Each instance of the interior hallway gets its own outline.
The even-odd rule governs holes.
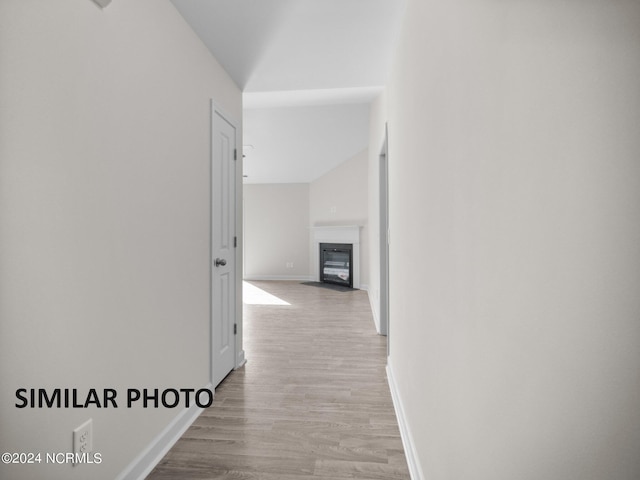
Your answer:
[[[199,417],[152,472],[148,479],[265,479],[272,480],[357,478],[358,479],[410,479],[385,373],[387,339],[376,334],[366,291],[339,292],[292,282],[250,282],[274,297],[264,294],[258,304],[246,304],[244,314],[245,345],[248,361],[245,367],[231,373],[216,390],[214,404]],[[247,295],[247,301],[257,296]]]

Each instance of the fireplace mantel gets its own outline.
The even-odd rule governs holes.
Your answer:
[[[353,288],[360,289],[360,230],[362,227],[358,225],[327,225],[325,226],[314,226],[310,227],[311,233],[313,268],[314,281],[320,281],[319,262],[320,249],[319,247],[320,243],[338,243],[351,244],[353,247]]]

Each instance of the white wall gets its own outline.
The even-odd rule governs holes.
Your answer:
[[[493,2],[464,0],[456,2],[411,0],[388,93],[389,124],[391,263],[391,371],[413,442],[416,464],[425,480],[460,479],[634,480],[640,477],[640,237],[640,82],[640,2],[619,0]]]
[[[90,0],[33,1],[3,0],[0,4],[0,298],[0,452],[68,452],[71,448],[71,431],[91,416],[94,424],[94,451],[102,453],[101,465],[0,465],[0,477],[16,479],[113,479],[180,413],[180,409],[127,408],[119,401],[119,409],[16,409],[16,388],[77,388],[83,395],[90,388],[114,388],[123,396],[127,388],[201,388],[209,382],[209,227],[210,97],[240,122],[241,93],[167,0],[118,0],[102,11]]]
[[[245,145],[251,145],[255,148],[247,150],[244,164],[245,182],[250,184],[261,183],[309,183],[321,177],[367,147],[369,107],[368,103],[359,103],[273,107],[267,108],[247,108],[247,104],[252,105],[256,94],[244,93],[243,98],[245,108],[243,122]],[[276,98],[283,96],[271,95]]]
[[[369,282],[369,237],[368,214],[368,150],[365,149],[310,184],[309,191],[310,225],[314,226],[337,225],[357,225],[362,226],[360,233],[360,276],[361,288],[366,288]],[[311,262],[318,262],[318,258],[311,258]]]
[[[309,184],[245,184],[244,189],[245,234],[244,247],[244,279],[263,279],[283,280],[290,279],[309,280]],[[287,263],[294,263],[292,268],[287,268]]]

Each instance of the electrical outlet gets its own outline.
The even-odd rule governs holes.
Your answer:
[[[73,454],[88,454],[92,452],[93,432],[92,419],[89,419],[80,426],[73,430]]]
[[[294,268],[294,262],[286,262],[286,268],[290,269]]]

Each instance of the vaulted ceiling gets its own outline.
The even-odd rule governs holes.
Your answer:
[[[390,70],[395,42],[400,27],[405,0],[171,0],[178,10],[243,91],[244,109],[245,181],[249,183],[275,183],[310,182],[365,148],[368,143],[368,104],[382,90]]]

